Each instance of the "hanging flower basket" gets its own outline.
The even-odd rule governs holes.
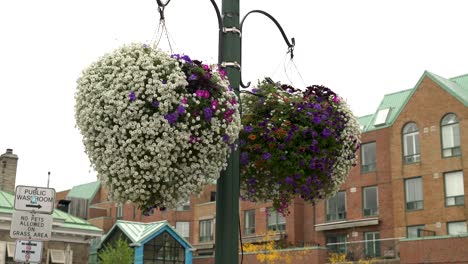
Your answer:
[[[304,92],[289,86],[281,86],[264,81],[250,93],[245,93],[242,98],[243,112],[242,122],[244,127],[240,134],[240,142],[241,184],[243,197],[252,201],[272,201],[275,208],[283,213],[288,213],[287,208],[292,199],[299,196],[305,200],[313,203],[319,200],[327,198],[335,194],[340,186],[345,180],[350,168],[356,164],[356,151],[359,145],[360,128],[357,121],[344,101],[328,88],[321,86],[309,86]]]
[[[214,182],[219,176],[220,171],[226,166],[226,159],[241,129],[241,124],[236,95],[229,88],[229,84],[223,71],[191,59],[187,56],[169,55],[155,48],[142,44],[130,44],[122,47],[104,56],[84,70],[78,81],[76,97],[75,114],[77,125],[81,132],[87,154],[101,181],[108,188],[110,197],[117,202],[133,201],[143,209],[158,207],[167,207],[172,208],[183,202],[189,195],[199,193],[203,187]]]

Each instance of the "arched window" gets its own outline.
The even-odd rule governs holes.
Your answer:
[[[403,157],[404,163],[412,163],[419,162],[420,160],[419,134],[418,128],[416,124],[417,123],[411,122],[406,124],[403,128],[402,134],[403,150]]]
[[[441,123],[441,129],[442,151],[442,157],[448,157],[457,156],[461,155],[460,138],[459,125],[457,116],[453,113],[449,113],[442,118]]]

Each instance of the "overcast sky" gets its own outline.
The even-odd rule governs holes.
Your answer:
[[[297,40],[293,64],[286,55],[287,47],[275,26],[269,19],[258,14],[251,15],[244,24],[243,41],[243,79],[254,83],[265,76],[297,86],[320,84],[327,86],[346,99],[357,116],[373,113],[385,94],[413,87],[426,69],[447,78],[468,73],[468,15],[468,1],[393,0],[389,1],[367,0],[320,1],[288,0],[241,0],[241,16],[253,9],[261,9],[270,13],[280,22],[289,38],[293,37]],[[156,0],[40,0],[0,1],[0,154],[10,147],[19,157],[16,185],[43,186],[47,185],[47,172],[51,171],[50,186],[59,191],[96,180],[96,175],[90,167],[74,118],[74,96],[77,79],[84,68],[105,53],[128,42],[152,42],[159,22]],[[216,16],[209,0],[172,0],[166,9],[166,22],[174,50],[208,62],[217,62],[218,33]],[[168,50],[167,39],[163,38],[159,47]]]

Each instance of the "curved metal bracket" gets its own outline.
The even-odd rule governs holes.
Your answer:
[[[161,0],[156,0],[156,1],[158,5],[158,10],[160,14],[160,20],[164,20],[165,19],[164,14],[164,10],[167,5],[168,5],[171,0],[167,0],[165,3]]]
[[[272,20],[280,31],[281,35],[282,34],[283,38],[286,43],[288,47],[288,51],[291,55],[291,60],[294,56],[295,39],[291,37],[291,43],[288,39],[283,29],[277,20],[267,12],[260,10],[252,10],[245,15],[241,21],[240,26],[240,30],[242,33],[243,24],[248,16],[253,13],[258,13],[262,14],[266,16]],[[248,88],[252,82],[248,82],[245,86],[242,80],[242,76],[241,74],[240,83],[241,87],[244,88]],[[242,59],[242,44],[241,46],[241,61]]]

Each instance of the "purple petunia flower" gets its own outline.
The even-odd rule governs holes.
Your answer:
[[[314,124],[320,124],[321,122],[321,118],[318,116],[314,116],[313,121]]]
[[[180,55],[178,54],[173,54],[169,57],[176,59],[180,59]]]
[[[250,91],[253,93],[257,93],[259,90],[260,89],[254,88]]]
[[[136,100],[136,95],[134,91],[131,91],[129,95],[129,100],[132,102]]]
[[[165,117],[165,119],[170,123],[168,124],[175,125],[179,116],[177,112],[173,112],[175,113],[167,114]]]
[[[254,128],[252,126],[248,125],[247,125],[244,129],[245,132],[250,133],[254,131]]]
[[[188,55],[184,55],[180,58],[190,64],[192,63],[192,61]]]
[[[286,160],[286,156],[283,154],[281,157],[281,158],[283,161]]]
[[[223,136],[223,142],[227,143],[227,141],[228,143],[230,138],[229,135],[226,134],[224,135]]]
[[[185,108],[181,105],[179,105],[176,111],[178,114],[184,114],[185,112]]]
[[[286,176],[285,183],[293,185],[295,182],[293,178],[288,176],[287,178]]]
[[[194,74],[192,73],[188,78],[189,81],[193,81],[198,79],[198,77]]]
[[[326,138],[330,136],[331,134],[331,130],[327,128],[326,128],[322,131],[322,135]]]
[[[270,159],[271,155],[271,154],[267,152],[268,153],[264,153],[262,156],[263,159],[266,160]]]
[[[162,80],[163,85],[164,84],[167,84],[167,80]]]
[[[159,102],[155,100],[153,100],[152,105],[152,106],[156,108],[159,107]]]
[[[213,113],[210,107],[207,107],[203,109],[204,117],[205,120],[207,121],[211,121],[211,120]]]
[[[187,104],[188,101],[187,98],[183,98],[181,101],[181,103],[186,104]]]

